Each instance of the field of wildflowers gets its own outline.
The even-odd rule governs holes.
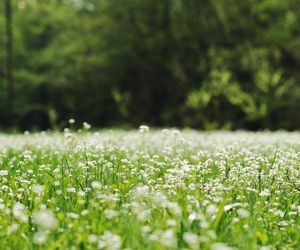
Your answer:
[[[272,132],[257,133],[243,132],[205,132],[169,130],[158,131],[149,131],[148,126],[141,126],[140,131],[126,132],[122,131],[84,132],[79,133],[66,130],[63,134],[46,132],[20,135],[0,135],[0,249],[14,250],[23,249],[107,249],[111,250],[126,249],[205,249],[220,250],[241,249],[245,250],[300,249],[300,133]]]

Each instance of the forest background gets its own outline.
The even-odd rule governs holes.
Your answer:
[[[74,118],[78,124],[87,121],[96,127],[134,127],[143,123],[158,127],[186,127],[209,130],[216,129],[246,129],[255,130],[266,129],[275,130],[280,129],[291,130],[300,129],[300,1],[293,0],[101,0],[5,0],[0,3],[1,16],[0,21],[0,111],[0,128],[37,129],[57,129],[65,126],[70,118]]]

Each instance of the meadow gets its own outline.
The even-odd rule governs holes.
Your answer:
[[[170,129],[148,131],[148,127],[142,126],[139,131],[129,131],[76,132],[66,129],[64,133],[53,133],[45,132],[17,135],[0,135],[0,250],[34,249],[106,249],[110,250],[127,249],[178,249],[245,250],[300,249],[300,133],[274,132],[211,132],[181,131]]]

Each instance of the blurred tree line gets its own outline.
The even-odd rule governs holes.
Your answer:
[[[156,126],[174,126],[213,129],[299,129],[300,119],[300,1],[290,0],[110,0],[11,0],[13,15],[13,50],[14,96],[13,103],[6,80],[6,39],[4,2],[0,4],[4,16],[0,20],[0,66],[0,124],[2,128],[9,126],[9,113],[13,113],[14,124],[21,129],[38,128],[56,128],[64,126],[69,118],[74,118],[79,121],[89,121],[95,126],[135,126],[144,122]]]

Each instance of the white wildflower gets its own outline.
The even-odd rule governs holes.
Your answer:
[[[263,197],[264,196],[270,196],[271,194],[269,190],[270,189],[266,189],[262,191],[258,194]]]
[[[98,247],[99,249],[103,249],[105,248],[109,250],[119,250],[121,247],[121,237],[118,235],[111,233],[113,232],[107,231],[105,233],[99,237],[98,243]]]
[[[149,127],[145,125],[141,125],[139,128],[139,132],[144,133],[148,132],[149,131]]]
[[[97,189],[101,189],[102,186],[100,182],[98,181],[93,181],[91,184],[92,188]]]
[[[232,209],[233,208],[240,206],[241,206],[241,203],[232,203],[234,204],[229,204],[224,206],[224,211],[226,212]]]
[[[248,218],[250,216],[250,212],[243,208],[240,208],[240,210],[239,208],[237,212],[238,214],[241,218]]]
[[[72,187],[69,187],[69,189],[68,187],[66,191],[70,193],[76,193],[76,188]]]
[[[0,176],[8,176],[8,170],[0,170]]]
[[[8,227],[7,232],[9,235],[13,233],[17,232],[20,226],[19,224],[15,223],[14,223],[9,226]]]
[[[84,129],[88,130],[92,127],[91,126],[89,123],[85,122],[83,124]]]
[[[71,213],[67,213],[67,216],[72,219],[78,219],[79,217],[79,215],[73,212],[69,212]]]
[[[40,209],[33,214],[33,221],[40,229],[49,230],[57,226],[57,220],[54,214],[51,210],[47,209]]]
[[[74,124],[75,123],[75,119],[72,118],[68,120],[69,124]]]
[[[81,213],[82,216],[85,216],[89,214],[89,212],[86,208],[85,210],[82,210]]]
[[[211,250],[233,250],[233,248],[226,245],[227,244],[221,243],[216,243],[211,246]]]
[[[16,202],[18,203],[15,203],[12,209],[12,212],[15,218],[16,217],[19,221],[23,222],[27,222],[28,221],[28,217],[25,213],[26,208],[23,204]]]
[[[119,212],[115,210],[111,209],[108,209],[104,211],[104,213],[107,219],[111,219],[118,216],[119,214]]]
[[[167,230],[163,232],[162,233],[160,237],[160,240],[159,240],[161,244],[167,247],[172,248],[176,248],[177,244],[177,241],[173,231],[171,230]]]
[[[34,243],[38,245],[40,245],[44,244],[47,239],[47,232],[42,231],[38,231],[34,234],[33,239]]]
[[[37,194],[37,195],[41,195],[43,193],[44,189],[44,187],[42,185],[36,184],[32,186],[32,188],[33,192]]]
[[[88,242],[91,244],[96,243],[98,239],[98,236],[94,234],[92,234],[88,236]]]
[[[183,237],[184,241],[188,244],[190,248],[195,249],[199,249],[199,242],[200,244],[199,236],[193,233],[187,232],[186,231],[183,235]]]

